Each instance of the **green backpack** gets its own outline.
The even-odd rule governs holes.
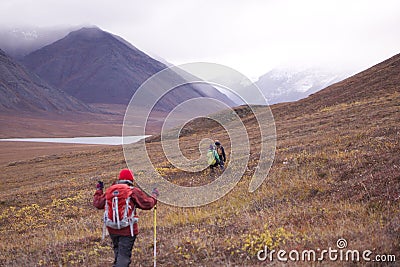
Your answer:
[[[214,150],[209,150],[207,153],[207,161],[209,165],[214,165],[216,162],[216,156]]]

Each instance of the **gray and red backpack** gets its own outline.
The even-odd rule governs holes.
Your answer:
[[[104,220],[104,231],[106,226],[115,229],[121,229],[126,227],[130,227],[131,235],[134,236],[134,224],[138,222],[138,219],[136,215],[135,206],[131,199],[132,187],[124,183],[117,183],[108,188],[105,193],[106,201],[105,205]],[[105,234],[103,230],[103,236]]]

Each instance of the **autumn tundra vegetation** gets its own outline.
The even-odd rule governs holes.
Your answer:
[[[338,238],[347,239],[347,248],[357,250],[371,250],[373,254],[396,255],[400,261],[400,91],[400,57],[396,56],[370,69],[331,86],[303,100],[270,106],[275,119],[277,135],[277,144],[274,163],[262,186],[253,193],[248,193],[248,186],[260,153],[260,134],[253,114],[247,105],[234,108],[246,126],[251,146],[250,156],[246,171],[235,188],[222,198],[208,205],[192,208],[175,207],[159,203],[157,211],[158,229],[157,260],[158,266],[250,266],[268,263],[257,260],[257,252],[265,248],[284,251],[336,248]],[[47,155],[7,162],[0,167],[0,266],[112,266],[113,253],[109,238],[102,240],[102,212],[91,206],[97,180],[102,180],[107,188],[116,179],[119,170],[127,167],[121,146],[112,146]],[[173,183],[185,186],[196,186],[210,182],[208,170],[192,173],[183,172],[168,162],[163,153],[159,138],[151,137],[146,142],[154,166],[161,175]],[[210,136],[223,142],[229,165],[230,143],[222,127],[213,121],[206,119],[196,119],[185,125],[186,131],[179,141],[187,157],[197,157],[199,141]],[[134,266],[151,266],[153,261],[153,212],[140,211],[141,231],[134,246],[132,260]],[[325,258],[323,265],[337,265]],[[310,262],[295,262],[300,265],[309,266]],[[276,260],[267,264],[281,264]]]

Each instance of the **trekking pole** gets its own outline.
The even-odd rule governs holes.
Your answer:
[[[154,247],[153,262],[154,267],[156,267],[156,259],[157,255],[156,248],[156,226],[157,228],[156,219],[156,213],[157,205],[155,205],[154,208]]]

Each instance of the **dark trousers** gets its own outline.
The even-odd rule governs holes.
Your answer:
[[[219,165],[220,163],[219,162],[215,162],[214,164],[209,166],[212,173],[213,171],[214,173],[214,167],[220,166]]]
[[[222,160],[220,160],[219,164],[222,170],[224,167],[224,161]]]
[[[124,236],[112,234],[110,234],[111,239],[113,243],[113,247],[115,259],[114,262],[113,267],[128,267],[131,262],[132,249],[136,238],[136,236]]]

